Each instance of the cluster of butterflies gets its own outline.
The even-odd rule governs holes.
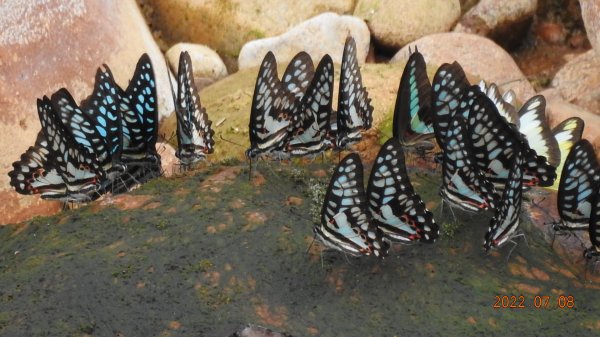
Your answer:
[[[385,256],[389,245],[385,239],[407,243],[414,241],[433,242],[438,235],[438,227],[421,199],[414,191],[406,174],[403,149],[423,154],[435,148],[433,137],[441,151],[435,157],[442,167],[442,182],[439,193],[443,202],[470,212],[494,210],[483,244],[485,251],[501,246],[517,235],[523,190],[535,186],[559,189],[559,212],[563,220],[557,229],[572,229],[584,224],[589,226],[593,247],[586,251],[586,256],[600,256],[600,205],[594,208],[600,182],[600,172],[591,145],[581,138],[584,122],[577,117],[569,118],[550,131],[545,114],[545,98],[539,95],[531,98],[519,109],[515,108],[516,98],[511,90],[502,95],[496,85],[482,82],[477,85],[470,85],[462,68],[457,62],[442,65],[437,71],[432,82],[429,81],[423,56],[416,50],[411,53],[401,78],[393,117],[393,137],[384,144],[375,162],[365,196],[362,179],[362,165],[357,154],[350,154],[340,162],[329,184],[321,214],[321,223],[314,227],[315,236],[327,246],[355,255],[368,255]],[[587,151],[579,150],[583,145]]]
[[[332,110],[334,71],[333,61],[329,55],[324,56],[315,69],[310,55],[302,51],[294,57],[285,70],[282,79],[278,77],[276,60],[272,52],[268,52],[262,61],[257,78],[252,103],[249,125],[250,148],[245,153],[249,159],[264,157],[283,159],[295,156],[315,155],[332,148],[343,149],[361,140],[361,132],[371,127],[373,108],[370,104],[367,91],[363,84],[356,54],[356,45],[353,37],[348,37],[345,43],[342,60],[339,87],[337,113]]]
[[[140,58],[128,87],[124,90],[117,85],[108,66],[98,69],[92,94],[78,105],[66,89],[60,89],[49,98],[45,96],[37,101],[38,113],[42,128],[34,145],[21,155],[21,159],[13,163],[14,170],[9,173],[11,184],[19,194],[40,194],[42,198],[71,202],[86,202],[94,200],[108,192],[121,193],[162,174],[160,155],[156,151],[158,124],[158,111],[155,76],[149,56],[145,54]],[[176,111],[178,148],[176,154],[183,168],[188,168],[214,151],[213,131],[205,109],[201,107],[198,91],[194,82],[191,59],[187,52],[181,52],[177,80],[177,94],[171,86]]]
[[[158,125],[158,114],[155,77],[150,58],[145,54],[140,58],[128,87],[124,90],[116,84],[108,65],[98,69],[92,94],[78,105],[67,89],[60,89],[49,98],[45,96],[37,101],[37,106],[41,129],[34,144],[13,165],[13,171],[9,172],[10,183],[20,194],[41,194],[41,198],[72,202],[86,202],[96,199],[106,192],[119,193],[161,174],[161,159],[155,148]]]

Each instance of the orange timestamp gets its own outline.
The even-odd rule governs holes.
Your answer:
[[[575,308],[575,298],[571,295],[560,295],[555,297],[544,295],[536,295],[531,298],[529,298],[523,295],[496,295],[492,308],[497,309],[525,309],[529,308],[536,309],[571,309]]]

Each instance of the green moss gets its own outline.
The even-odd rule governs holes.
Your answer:
[[[206,286],[205,284],[200,286],[196,287],[196,294],[199,300],[203,302],[206,305],[214,309],[219,307],[230,303],[232,299],[227,293],[221,290],[217,287]]]

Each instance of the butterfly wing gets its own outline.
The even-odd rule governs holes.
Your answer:
[[[543,95],[538,95],[531,98],[523,105],[519,111],[520,119],[519,130],[525,137],[530,147],[540,156],[544,156],[549,164],[555,167],[559,165],[560,161],[560,150],[557,141],[553,136],[549,127],[545,112],[546,101]]]
[[[133,165],[146,165],[150,164],[153,168],[160,169],[160,157],[156,151],[156,146],[158,127],[158,110],[155,77],[152,64],[148,55],[144,53],[137,62],[135,70],[129,85],[125,91],[120,90],[120,105],[123,121],[123,127],[127,129],[126,133],[129,137],[123,150],[123,160]]]
[[[514,234],[518,226],[522,200],[523,172],[523,167],[525,163],[520,148],[515,148],[514,155],[509,176],[506,182],[502,197],[493,217],[492,217],[488,231],[485,236],[484,247],[486,251],[492,248],[501,246],[509,240]]]
[[[600,193],[596,193],[592,200],[592,207],[591,211],[588,231],[590,240],[592,245],[586,252],[586,256],[591,255],[600,256]]]
[[[550,186],[556,178],[555,168],[549,165],[544,157],[539,156],[528,146],[527,142],[514,125],[508,123],[498,112],[492,101],[484,94],[479,94],[469,113],[468,124],[468,132],[471,138],[471,142],[476,163],[492,182],[504,184],[509,174],[513,155],[513,149],[518,145],[521,150],[525,164],[523,172],[524,184],[528,186]]]
[[[356,43],[352,37],[348,36],[345,43],[341,67],[338,101],[337,121],[336,125],[337,131],[336,147],[343,148],[361,140],[361,131],[370,129],[372,124],[373,116],[373,106],[370,105],[371,100],[368,96],[368,92],[362,83],[362,79],[358,62]]]
[[[434,131],[437,142],[441,149],[446,136],[447,129],[449,128],[452,118],[459,106],[461,97],[463,93],[470,85],[462,68],[457,62],[450,64],[444,64],[437,70],[432,83],[432,109],[434,121]]]
[[[328,247],[349,253],[353,255],[373,254],[382,257],[386,255],[390,244],[383,240],[381,231],[376,227],[372,225],[366,211],[366,200],[363,183],[363,167],[360,158],[357,154],[353,153],[344,158],[337,166],[327,189],[321,214],[321,223],[314,227],[315,236]]]
[[[558,189],[561,178],[561,174],[567,157],[573,145],[581,139],[584,127],[584,121],[578,117],[572,117],[563,121],[552,130],[552,133],[557,142],[560,152],[560,162],[556,169],[557,177],[553,185],[547,188],[558,191]]]
[[[489,87],[483,79],[479,84],[481,91],[487,95],[496,107],[501,116],[505,118],[508,122],[519,126],[519,114],[512,102],[514,102],[514,92],[508,91],[505,96],[501,96],[499,90],[498,86],[494,83],[490,83]],[[506,100],[507,98],[510,102]]]
[[[588,227],[592,203],[592,199],[598,192],[600,184],[600,166],[596,158],[595,152],[591,144],[584,139],[579,141],[574,145],[566,159],[561,175],[557,199],[558,210],[562,223],[557,229],[583,229]]]
[[[292,94],[298,99],[303,97],[309,85],[312,81],[315,71],[313,63],[310,55],[303,51],[297,54],[290,62],[284,72],[282,78],[282,84],[287,91]]]
[[[391,137],[381,148],[376,158],[375,163],[370,175],[367,192],[369,212],[376,226],[381,229],[386,237],[392,240],[407,243],[417,240],[432,243],[439,235],[439,229],[433,218],[433,214],[427,209],[420,196],[416,194],[406,172],[404,156],[401,145],[397,139]]]
[[[103,180],[105,176],[104,172],[97,162],[96,157],[87,150],[84,146],[77,142],[71,133],[66,130],[62,123],[59,115],[53,108],[50,100],[45,96],[42,100],[38,100],[38,113],[44,135],[48,143],[48,160],[66,184],[67,194],[63,200],[66,201],[89,201],[97,196],[98,182]]]
[[[333,71],[333,61],[329,55],[325,55],[318,65],[312,81],[305,94],[302,98],[298,107],[298,111],[294,112],[294,124],[299,126],[292,131],[292,136],[286,146],[286,150],[293,156],[299,156],[319,153],[332,146],[326,137],[329,130],[330,118],[332,109]]]
[[[293,95],[285,91],[277,75],[277,65],[275,57],[272,52],[268,52],[265,56],[261,64],[257,78],[252,103],[249,126],[250,149],[247,150],[246,155],[250,158],[263,154],[268,154],[282,149],[289,136],[288,130],[292,119],[292,111],[295,99]]]
[[[400,82],[395,105],[393,120],[393,136],[405,144],[410,144],[416,140],[431,137],[433,133],[433,119],[431,109],[431,85],[426,70],[426,64],[421,53],[416,50],[410,55],[404,70]]]
[[[480,169],[475,163],[466,124],[465,118],[458,113],[453,119],[449,129],[447,131],[443,150],[442,173],[443,178],[440,193],[443,199],[467,211],[478,211],[482,209],[495,208],[498,200],[493,184],[488,180]]]
[[[175,102],[176,106],[177,128],[178,148],[176,155],[184,165],[189,165],[203,159],[208,154],[214,152],[214,132],[211,127],[212,123],[209,119],[205,109],[201,105],[199,93],[195,84],[191,59],[188,52],[183,51],[180,55],[177,81],[178,85],[178,90],[177,97]]]
[[[13,186],[18,193],[27,195],[34,194],[40,194],[43,199],[65,199],[67,194],[66,185],[63,179],[55,168],[48,159],[50,152],[49,146],[43,132],[41,130],[38,135],[34,146],[30,147],[24,154],[22,154],[20,160],[13,163],[13,170],[9,172],[10,181],[10,185]]]

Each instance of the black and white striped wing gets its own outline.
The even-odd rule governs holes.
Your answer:
[[[34,194],[40,194],[43,199],[65,199],[67,194],[66,184],[61,176],[56,169],[48,159],[50,151],[44,134],[41,130],[38,135],[34,146],[30,147],[26,152],[22,154],[20,160],[13,163],[13,170],[8,173],[10,180],[10,185],[13,186],[18,193],[27,195]]]
[[[546,104],[546,99],[542,95],[538,95],[531,98],[523,105],[519,111],[519,130],[526,138],[530,148],[534,150],[539,156],[543,156],[551,166],[555,167],[559,165],[560,161],[560,151],[556,140],[553,136],[549,127],[545,112]]]
[[[293,124],[297,127],[289,132],[293,135],[286,146],[286,151],[293,156],[301,156],[311,154],[316,154],[328,149],[332,146],[331,142],[327,138],[330,127],[330,118],[332,110],[333,82],[334,71],[333,66],[333,61],[329,55],[325,55],[318,65],[312,81],[305,94],[301,99],[294,114]]]
[[[588,227],[592,204],[592,200],[598,192],[600,184],[600,166],[597,160],[595,152],[592,145],[586,140],[582,139],[575,144],[568,155],[563,168],[560,181],[557,200],[558,212],[560,216],[562,224],[558,225],[556,229],[584,229]]]
[[[444,142],[442,166],[442,185],[440,189],[440,194],[443,199],[467,211],[478,211],[496,207],[498,200],[494,186],[486,177],[475,162],[467,128],[465,118],[458,113],[453,119],[449,129],[447,130],[446,139]]]
[[[177,120],[177,130],[178,148],[175,154],[180,160],[183,165],[189,165],[201,160],[214,151],[214,132],[211,127],[212,123],[209,119],[205,109],[201,105],[199,93],[194,81],[194,77],[191,58],[188,52],[182,51],[180,55],[177,82],[178,86],[177,95],[175,102],[175,108]]]
[[[379,257],[384,257],[387,253],[390,244],[382,239],[382,233],[376,226],[372,225],[366,209],[366,200],[363,183],[363,167],[359,156],[354,153],[347,156],[338,164],[327,189],[321,214],[321,223],[313,228],[316,237],[328,247],[355,255],[368,255],[373,254]]]
[[[585,255],[587,258],[596,257],[600,257],[600,193],[596,193],[592,200],[592,205],[590,218],[588,231],[590,240],[592,246],[586,250]]]
[[[452,117],[456,112],[459,106],[461,97],[463,93],[470,85],[462,68],[457,62],[450,64],[444,64],[439,68],[434,76],[432,83],[432,106],[434,131],[438,145],[442,148]]]
[[[549,187],[549,189],[558,190],[562,172],[566,159],[574,144],[581,139],[584,127],[584,121],[578,117],[572,117],[563,121],[552,130],[552,133],[557,142],[560,152],[560,162],[556,169],[557,177],[553,185]]]
[[[272,52],[268,52],[265,56],[261,64],[257,78],[252,103],[249,125],[249,131],[250,149],[247,150],[246,154],[250,159],[263,154],[270,154],[282,150],[289,135],[288,131],[292,119],[295,96],[287,92],[283,87],[277,75],[277,65],[275,57]]]
[[[473,105],[468,120],[468,132],[471,137],[471,142],[476,163],[492,182],[504,184],[509,174],[513,155],[513,150],[517,145],[521,150],[525,164],[523,174],[524,184],[528,186],[551,186],[556,178],[555,168],[548,164],[545,158],[537,155],[527,144],[521,133],[517,130],[515,125],[508,123],[498,112],[492,101],[484,94],[480,94]]]
[[[48,159],[66,184],[67,190],[67,194],[64,201],[89,201],[97,196],[98,183],[104,179],[105,174],[102,168],[98,164],[94,155],[90,153],[79,143],[74,138],[66,129],[63,125],[57,112],[53,110],[50,100],[46,96],[42,100],[38,101],[38,113],[45,137],[48,142]]]
[[[525,163],[520,149],[517,147],[514,152],[513,161],[511,165],[510,173],[505,185],[503,194],[495,213],[490,222],[490,225],[485,236],[484,247],[486,251],[492,248],[496,248],[501,246],[513,237],[518,226],[522,200],[523,174],[523,167]]]
[[[394,138],[390,138],[381,148],[377,156],[370,175],[367,193],[369,210],[374,223],[390,240],[408,243],[416,240],[431,243],[439,236],[439,229],[433,218],[433,214],[427,209],[420,196],[415,192],[407,174],[405,166],[405,160],[401,144]]]
[[[309,54],[303,51],[297,54],[290,62],[284,72],[282,78],[282,83],[286,91],[292,94],[298,99],[302,98],[312,80],[315,73],[315,69],[311,58]]]
[[[148,55],[144,53],[138,61],[133,75],[127,88],[124,92],[120,89],[120,105],[123,121],[124,135],[130,137],[124,141],[123,157],[124,161],[134,164],[152,164],[153,166],[160,167],[160,157],[156,151],[156,145],[158,130],[158,111],[156,87],[155,75],[151,61]]]
[[[500,94],[498,86],[494,83],[487,84],[483,79],[479,84],[481,91],[487,95],[494,104],[498,110],[501,116],[505,118],[508,122],[517,125],[519,128],[519,115],[517,110],[513,104],[514,100],[514,92],[509,91],[503,95]],[[509,103],[506,99],[510,99]]]
[[[367,91],[363,84],[357,57],[357,50],[355,40],[350,36],[348,36],[345,43],[341,67],[338,99],[336,147],[340,148],[344,148],[351,144],[358,142],[362,137],[361,132],[371,128],[373,117],[373,107]]]

